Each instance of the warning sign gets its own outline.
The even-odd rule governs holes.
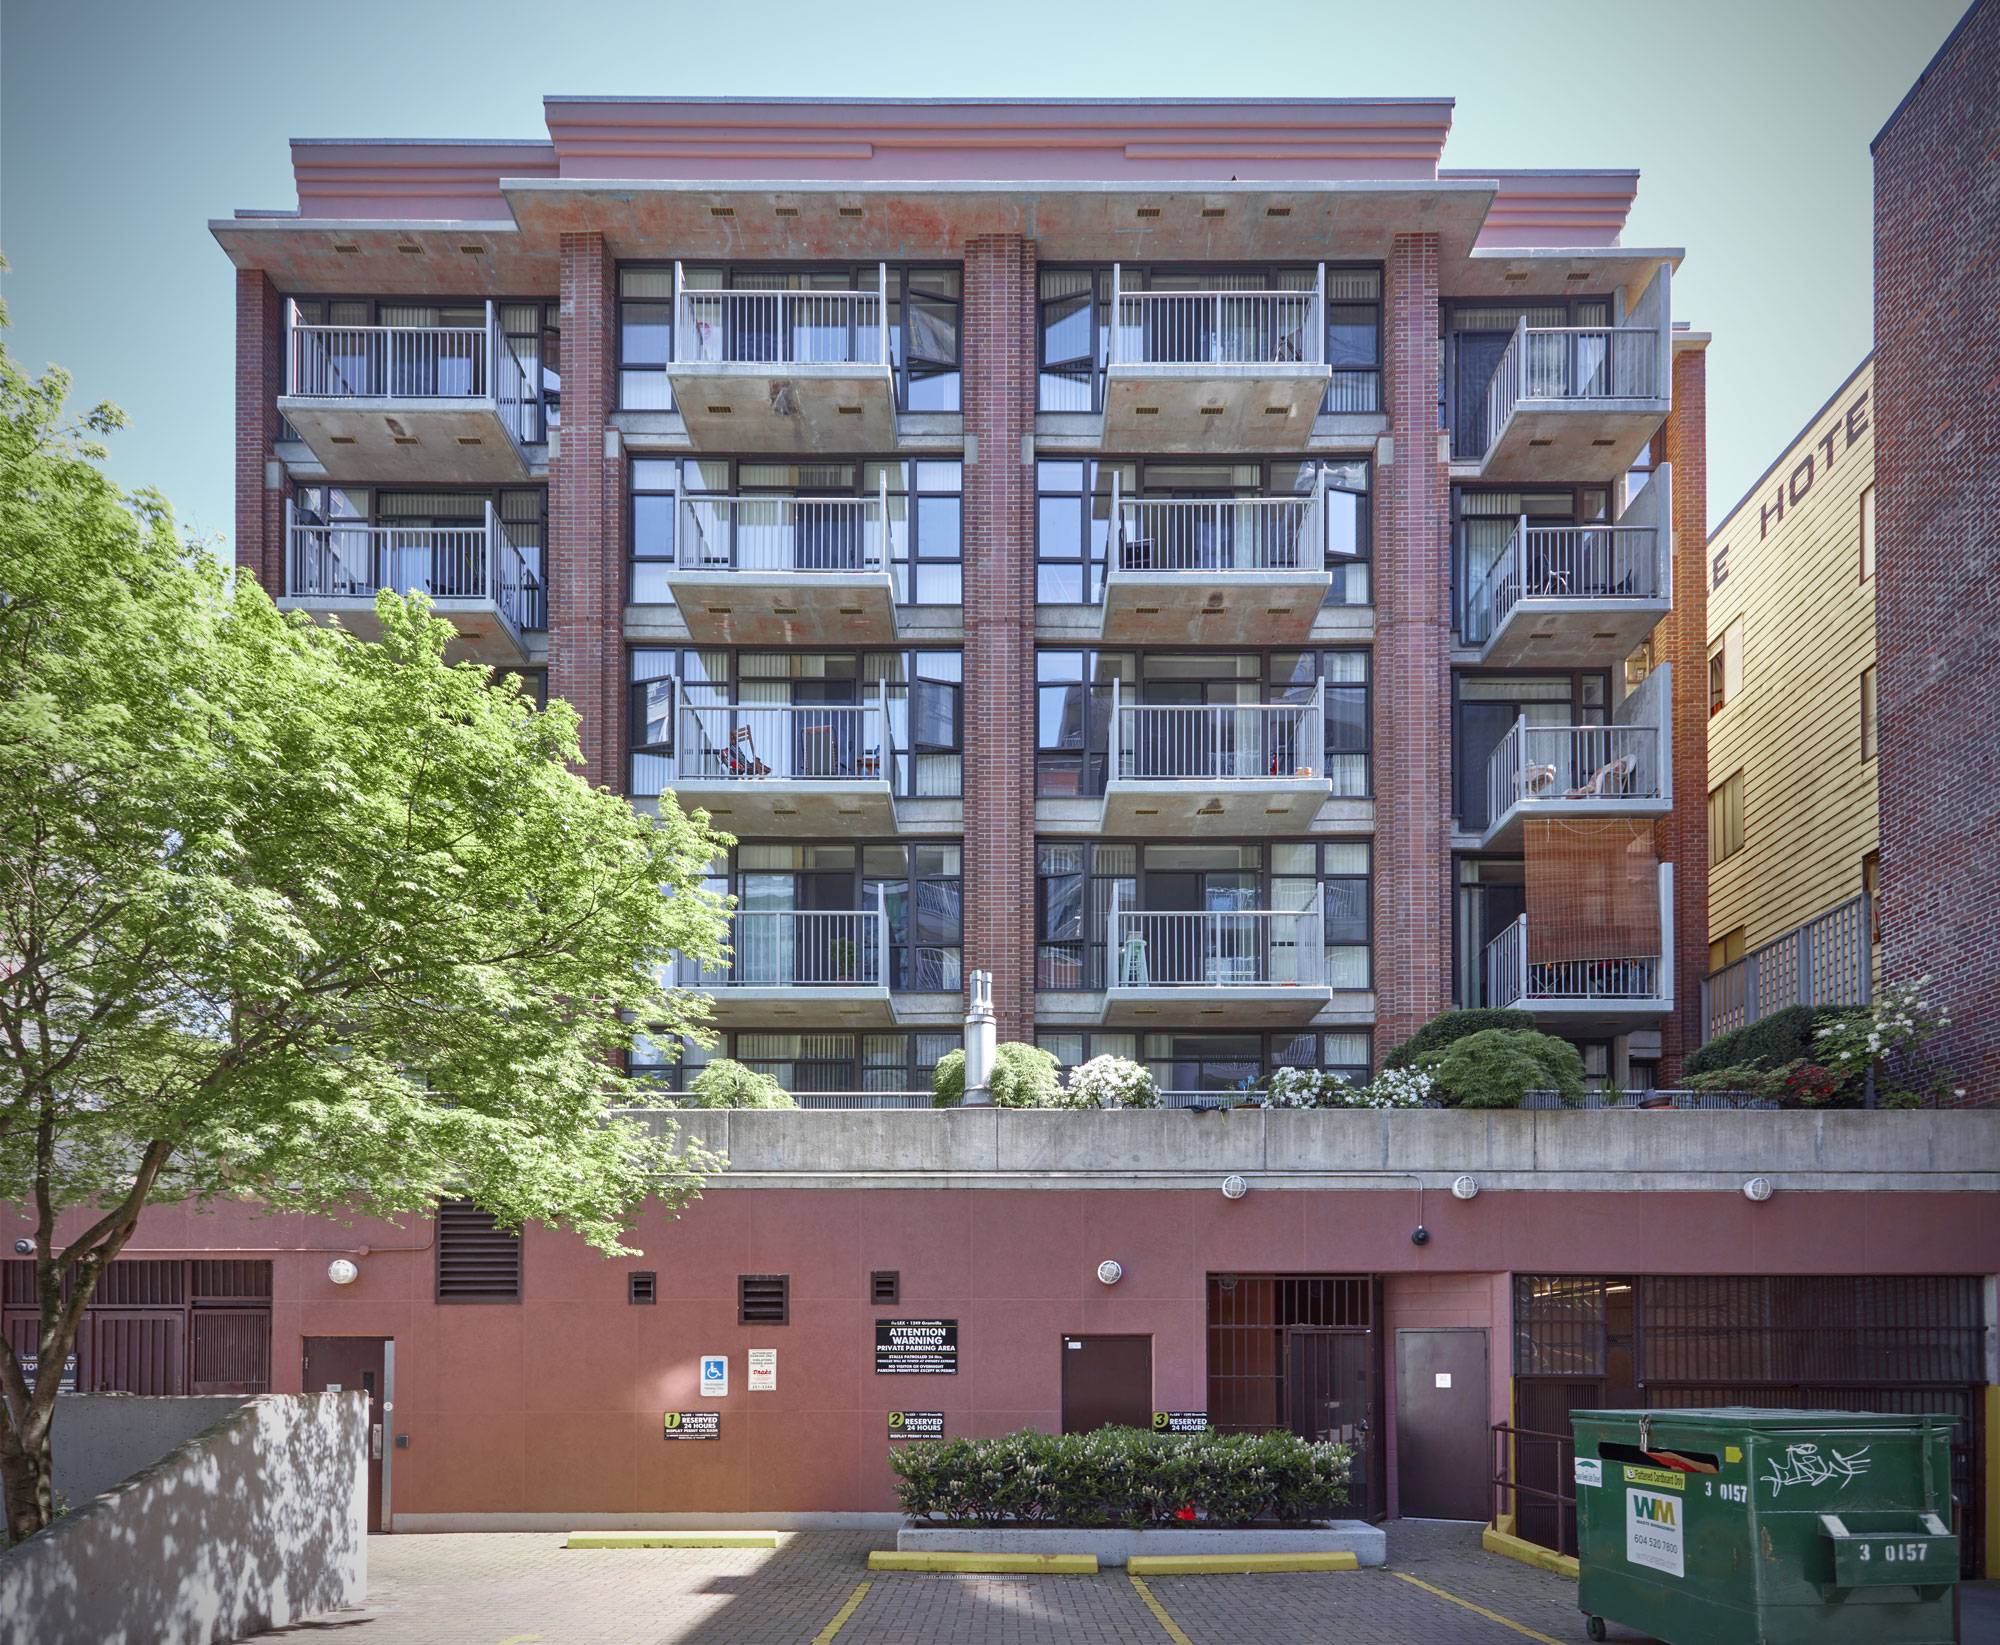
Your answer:
[[[911,1440],[942,1439],[944,1435],[944,1413],[933,1411],[898,1411],[888,1412],[888,1437],[892,1440]]]
[[[956,1375],[958,1363],[958,1322],[954,1320],[876,1320],[875,1325],[875,1370],[877,1374]]]
[[[1207,1432],[1209,1427],[1208,1414],[1204,1411],[1195,1412],[1181,1411],[1154,1411],[1152,1418],[1152,1428],[1155,1433],[1174,1434],[1195,1434]]]
[[[1627,1488],[1626,1536],[1627,1557],[1630,1562],[1680,1577],[1684,1575],[1683,1520],[1684,1505],[1681,1499],[1643,1490]]]
[[[747,1386],[750,1391],[775,1391],[777,1384],[777,1350],[773,1348],[752,1348],[747,1351]]]
[[[693,1411],[666,1411],[663,1416],[663,1437],[667,1440],[719,1440],[721,1412],[713,1409]]]

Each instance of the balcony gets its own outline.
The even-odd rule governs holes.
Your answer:
[[[1656,1024],[1658,1018],[1672,1012],[1672,864],[1659,864],[1658,953],[1611,957],[1531,959],[1530,918],[1524,914],[1487,943],[1484,955],[1485,1004],[1493,1008],[1522,1010],[1535,1016],[1543,1028],[1558,1033],[1613,1033]]]
[[[1873,998],[1874,940],[1870,903],[1865,895],[1844,902],[1706,977],[1702,987],[1703,1036],[1705,1040],[1749,1025],[1790,1006],[1868,1005]]]
[[[682,705],[676,716],[676,797],[685,810],[706,809],[718,828],[737,835],[837,837],[844,835],[893,833],[897,827],[892,783],[895,761],[885,684],[874,702],[864,704]]]
[[[1609,483],[1625,473],[1658,429],[1671,407],[1671,329],[1668,268],[1662,265],[1623,324],[1604,327],[1531,327],[1522,322],[1505,348],[1487,387],[1484,410],[1484,448],[1478,471],[1483,478],[1528,483]]]
[[[1139,911],[1123,909],[1115,887],[1107,919],[1107,947],[1112,973],[1106,995],[1104,1022],[1190,1028],[1206,1017],[1277,1025],[1309,1022],[1332,998],[1327,977],[1322,910],[1317,896],[1305,910]]]
[[[1304,447],[1330,381],[1325,345],[1325,272],[1322,264],[1312,291],[1129,291],[1122,288],[1120,267],[1114,267],[1105,388],[1103,445],[1106,450],[1169,453],[1226,450],[1275,451]]]
[[[747,290],[686,287],[679,263],[675,268],[675,345],[668,369],[675,400],[691,441],[698,449],[811,454],[890,450],[896,442],[895,396],[889,342],[886,264],[879,267],[877,290]]]
[[[1592,726],[1536,726],[1521,716],[1497,745],[1487,764],[1487,823],[1481,838],[1481,850],[1519,851],[1526,818],[1660,817],[1672,809],[1671,674],[1663,665],[1619,705],[1613,724]]]
[[[809,1022],[816,1027],[881,1026],[895,1022],[890,994],[889,927],[880,899],[875,909],[850,911],[737,910],[730,915],[730,956],[721,968],[707,971],[683,959],[675,966],[674,985],[709,992],[717,1026],[765,1027],[775,1022]]]
[[[546,593],[541,579],[508,536],[491,503],[486,504],[484,525],[432,528],[300,523],[288,502],[284,591],[278,602],[281,608],[303,610],[320,619],[337,619],[346,629],[367,640],[379,637],[374,598],[381,589],[428,594],[438,616],[451,621],[469,658],[497,666],[517,666],[530,661],[529,632],[546,628]]]
[[[1111,712],[1113,764],[1100,811],[1100,829],[1110,835],[1226,837],[1295,832],[1310,825],[1332,789],[1324,770],[1324,685],[1317,685],[1306,703],[1162,705],[1122,702],[1120,684],[1113,682]]]
[[[1521,517],[1502,553],[1468,591],[1464,639],[1479,649],[1479,665],[1509,668],[1598,668],[1614,666],[1632,652],[1671,609],[1671,467],[1663,464],[1615,525],[1538,526]]]
[[[481,484],[520,481],[531,473],[525,446],[534,424],[534,385],[500,330],[494,304],[488,301],[484,326],[347,326],[302,324],[294,304],[287,304],[286,386],[277,407],[333,481],[384,484]]]
[[[1104,639],[1129,644],[1253,645],[1304,642],[1332,582],[1325,564],[1325,515],[1321,486],[1305,497],[1170,499],[1120,498],[1115,472],[1112,509],[1117,532],[1104,587],[1102,622]]]
[[[673,597],[695,642],[707,644],[770,646],[884,643],[895,640],[895,595],[885,523],[889,516],[885,479],[877,497],[680,496],[676,504],[676,560],[669,579]]]

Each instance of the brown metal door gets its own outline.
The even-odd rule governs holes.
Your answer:
[[[383,1407],[387,1339],[371,1338],[316,1337],[306,1339],[302,1391],[313,1392],[360,1389],[369,1396],[368,1446],[368,1529],[382,1531],[383,1459],[385,1413]]]
[[[1488,1343],[1485,1329],[1398,1330],[1396,1337],[1398,1407],[1396,1415],[1399,1513],[1403,1516],[1484,1521],[1490,1514],[1488,1378]]]
[[[1308,1441],[1341,1443],[1352,1450],[1349,1500],[1368,1517],[1381,1517],[1381,1473],[1378,1455],[1379,1413],[1376,1408],[1375,1338],[1372,1332],[1294,1328],[1286,1329],[1285,1425]]]
[[[1142,1336],[1064,1336],[1062,1356],[1062,1412],[1064,1433],[1085,1433],[1111,1424],[1150,1429],[1152,1418],[1151,1338]]]

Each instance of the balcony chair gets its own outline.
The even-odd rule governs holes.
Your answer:
[[[1620,756],[1598,767],[1587,782],[1566,791],[1564,797],[1570,800],[1599,799],[1617,797],[1628,793],[1637,765],[1636,756],[1628,753]]]
[[[1545,799],[1556,782],[1558,773],[1553,764],[1536,764],[1525,768],[1522,785],[1522,798],[1530,800]]]
[[[745,723],[735,728],[731,735],[729,744],[714,751],[719,765],[725,775],[734,778],[758,778],[772,775],[772,769],[756,755],[752,727]]]

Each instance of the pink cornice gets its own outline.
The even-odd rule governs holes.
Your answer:
[[[1638,188],[1637,171],[1520,172],[1514,171],[1441,170],[1440,179],[1491,180],[1497,192],[1477,242],[1481,248],[1608,247],[1618,244]]]
[[[300,215],[308,218],[409,219],[499,221],[511,215],[498,189],[501,177],[553,177],[558,175],[555,148],[547,143],[293,141],[292,152]]]

